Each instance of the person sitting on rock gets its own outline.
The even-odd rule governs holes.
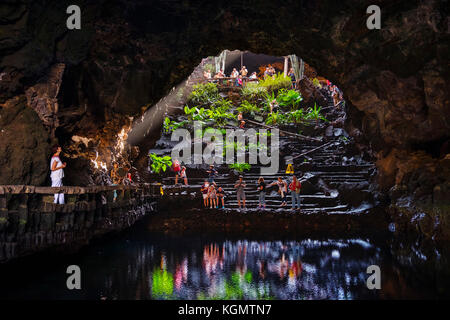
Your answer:
[[[207,208],[208,206],[208,198],[209,184],[207,180],[205,179],[204,183],[201,188],[202,195],[203,199],[204,207]]]
[[[224,201],[225,195],[224,191],[222,187],[219,187],[217,190],[217,199],[218,197],[217,202],[218,202],[217,204],[219,207],[221,201],[222,204],[222,209],[226,208],[224,206]]]
[[[249,78],[252,79],[257,79],[257,73],[255,72],[253,72]]]
[[[276,99],[274,99],[269,105],[270,109],[270,113],[277,112],[278,108],[278,105]]]
[[[245,125],[245,121],[243,120],[240,121],[240,126],[239,127],[240,129],[244,129]]]
[[[213,184],[210,184],[208,190],[208,196],[210,204],[210,209],[214,208],[218,208],[217,199],[217,195],[215,187]]]

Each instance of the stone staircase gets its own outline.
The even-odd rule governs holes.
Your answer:
[[[343,130],[338,128],[338,135],[325,135],[325,125],[322,129],[318,128],[319,135],[323,136],[323,141],[311,141],[301,140],[296,137],[285,135],[280,135],[280,169],[278,173],[264,176],[266,185],[276,181],[280,175],[289,184],[293,176],[285,173],[287,165],[286,160],[290,157],[295,157],[325,144],[330,143],[325,147],[321,148],[294,160],[294,171],[299,179],[302,172],[301,210],[302,214],[310,214],[318,212],[324,212],[328,214],[351,214],[354,208],[343,200],[339,191],[341,187],[358,184],[363,185],[364,189],[359,191],[367,194],[371,172],[374,167],[373,163],[346,156],[348,147],[352,142]],[[220,174],[215,180],[218,187],[222,187],[226,193],[225,206],[225,211],[236,211],[238,207],[234,185],[238,178],[238,174],[224,165],[216,167]],[[245,183],[246,203],[247,210],[253,211],[258,210],[258,200],[257,181],[260,175],[260,165],[252,165],[251,169],[243,174]],[[277,192],[278,189],[276,185],[266,190],[266,210],[277,211],[291,211],[291,200],[290,193],[288,193],[288,206],[281,207],[281,199]],[[207,174],[191,177],[188,170],[189,185],[197,189],[198,206],[194,208],[186,208],[186,210],[199,210],[201,203],[200,188]],[[327,118],[330,122],[336,119],[340,115],[334,109],[330,96]],[[173,177],[163,178],[163,184],[169,185],[174,183]],[[247,128],[253,126],[247,124]]]

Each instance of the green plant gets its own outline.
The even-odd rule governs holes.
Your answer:
[[[169,133],[179,128],[184,126],[186,123],[186,121],[177,122],[172,120],[171,121],[169,117],[166,117],[164,120],[163,125],[163,129],[165,133]]]
[[[319,87],[317,88],[322,88],[322,87],[319,80],[316,78],[315,77],[312,81],[314,86]]]
[[[216,84],[212,83],[208,83],[204,84],[198,84],[193,86],[193,90],[190,94],[188,98],[188,104],[193,105],[203,106],[210,105],[217,101],[222,99],[220,95]]]
[[[153,153],[150,153],[149,155],[151,162],[152,160],[151,168],[152,172],[156,173],[157,174],[161,173],[161,169],[164,173],[166,171],[168,167],[172,166],[172,160],[170,156],[165,156],[161,157]]]
[[[263,99],[266,93],[267,93],[267,89],[265,87],[261,86],[260,86],[258,82],[249,82],[242,88],[241,93],[242,97],[247,100],[255,102],[259,99]]]
[[[246,113],[250,114],[254,116],[255,114],[260,112],[260,107],[259,109],[256,105],[252,104],[246,100],[244,100],[241,104],[241,106],[237,108],[237,111],[245,114]]]
[[[268,92],[276,92],[281,89],[288,89],[292,87],[291,78],[286,76],[283,75],[285,74],[280,73],[272,77],[267,77],[264,79],[259,81],[258,85],[265,88]]]
[[[215,121],[217,125],[222,126],[226,124],[227,120],[234,118],[234,115],[219,108],[212,108],[206,110],[206,114],[208,118],[213,120]]]
[[[311,120],[315,120],[317,122],[320,120],[328,121],[325,117],[320,114],[321,107],[319,105],[318,109],[316,103],[315,103],[313,108],[309,108],[308,111],[309,111],[307,115],[306,114],[305,119]]]
[[[302,109],[297,109],[299,110],[292,111],[286,114],[286,118],[287,122],[295,123],[299,123],[305,120],[306,115],[304,114],[304,110]]]
[[[251,169],[251,165],[247,163],[232,163],[234,164],[230,164],[229,167],[231,169],[237,170],[238,172],[243,173],[246,169],[247,171]]]
[[[276,97],[274,92],[268,93],[267,91],[264,95],[264,112],[270,112],[270,105],[273,100],[276,100]]]
[[[282,124],[286,122],[286,118],[284,114],[277,111],[278,112],[274,112],[270,113],[266,119],[266,124]]]
[[[278,91],[277,100],[278,104],[282,107],[290,107],[292,111],[298,108],[298,107],[300,103],[303,99],[300,93],[299,92],[294,90],[281,89]]]

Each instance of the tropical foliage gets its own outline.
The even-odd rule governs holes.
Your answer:
[[[234,163],[229,165],[229,168],[232,169],[236,170],[241,173],[247,170],[247,171],[251,169],[251,165],[247,163]]]
[[[191,105],[201,106],[205,106],[209,104],[212,104],[221,99],[217,86],[213,83],[207,83],[205,84],[198,84],[193,86],[193,90],[190,94],[188,98],[188,103]]]
[[[151,162],[152,162],[151,167],[152,172],[157,174],[161,173],[161,169],[164,173],[166,171],[168,167],[172,166],[172,160],[170,156],[165,156],[161,157],[153,153],[150,153],[149,155]]]
[[[184,126],[186,123],[186,121],[177,122],[172,120],[168,117],[167,116],[164,120],[163,126],[164,132],[169,133],[179,128]]]
[[[328,121],[325,117],[320,114],[321,106],[317,107],[316,103],[315,103],[313,108],[309,108],[308,111],[309,111],[308,113],[305,117],[305,119],[311,120],[315,120],[317,123],[319,120]]]
[[[303,99],[301,95],[298,91],[294,90],[280,89],[278,92],[277,99],[276,99],[280,107],[290,107],[292,111],[293,110],[297,109]]]
[[[259,113],[260,109],[260,108],[255,105],[251,103],[246,100],[244,100],[241,104],[241,106],[237,108],[238,113],[239,112],[241,112],[244,114],[250,114],[254,116],[255,114]]]
[[[258,82],[248,82],[242,89],[241,93],[243,98],[249,101],[255,102],[259,99],[263,99],[266,93],[267,93],[267,89],[265,87],[261,86],[260,86]]]
[[[272,77],[269,76],[264,79],[260,81],[259,80],[258,86],[265,88],[268,92],[276,92],[281,89],[288,89],[292,87],[291,78],[286,76],[283,75],[285,74],[280,73]]]

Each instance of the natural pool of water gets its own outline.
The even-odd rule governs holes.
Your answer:
[[[386,247],[370,239],[316,239],[312,238],[292,239],[270,239],[245,237],[209,236],[178,236],[154,235],[147,230],[144,223],[120,235],[94,243],[75,255],[63,256],[35,257],[10,265],[0,266],[0,299],[348,299],[435,298],[434,290],[411,277],[411,273],[397,267]],[[81,267],[82,290],[71,290],[66,289],[66,267],[72,263]],[[382,290],[369,290],[366,285],[367,274],[366,270],[369,265],[380,265],[382,276]]]

